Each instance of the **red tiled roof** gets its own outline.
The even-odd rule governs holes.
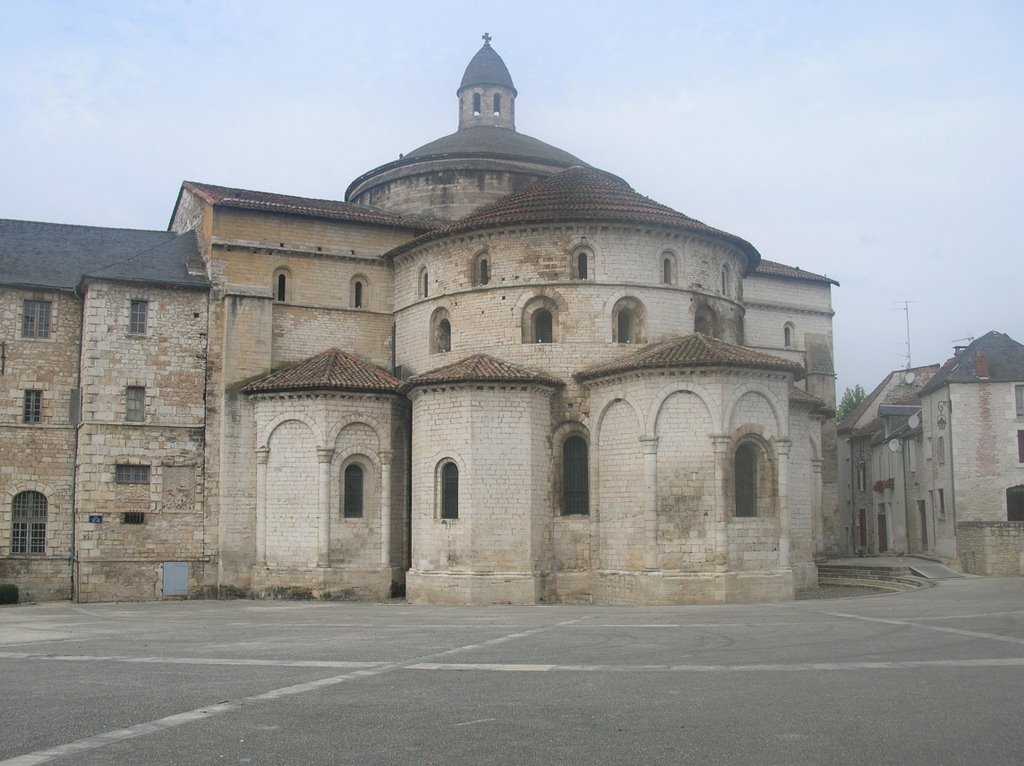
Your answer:
[[[462,360],[410,378],[405,385],[406,390],[417,386],[444,383],[530,383],[551,386],[561,386],[564,382],[532,369],[500,360],[484,354],[475,354]]]
[[[600,221],[665,226],[705,235],[730,244],[745,253],[751,268],[759,262],[761,256],[751,244],[736,236],[709,226],[637,193],[624,180],[592,168],[576,166],[540,181],[529,188],[472,214],[457,222],[440,227],[392,250],[393,254],[405,251],[419,244],[453,234],[486,227],[567,221]]]
[[[588,380],[622,372],[651,369],[721,366],[782,370],[792,372],[797,379],[802,378],[803,368],[797,363],[732,344],[699,333],[695,333],[650,346],[632,355],[579,372],[574,376],[579,380]]]
[[[828,283],[839,286],[838,282],[830,277],[803,270],[803,269],[768,260],[762,259],[753,273],[759,275],[777,277],[807,281]]]
[[[285,369],[270,374],[250,383],[243,388],[244,393],[259,393],[310,390],[338,390],[368,392],[397,392],[401,385],[400,381],[384,371],[365,362],[354,355],[336,348],[333,348]]]
[[[210,204],[221,207],[229,207],[362,223],[394,226],[420,232],[427,231],[430,227],[422,221],[403,217],[364,206],[345,202],[307,198],[185,181],[182,186],[192,191]]]

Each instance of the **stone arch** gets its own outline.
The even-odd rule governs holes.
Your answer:
[[[604,401],[596,418],[594,418],[594,427],[592,433],[592,442],[599,443],[601,436],[601,431],[604,420],[610,408],[615,404],[621,402],[629,406],[633,413],[637,423],[639,432],[642,435],[647,434],[646,422],[641,411],[630,399],[623,395],[614,395]]]
[[[478,252],[473,258],[471,263],[470,284],[476,286],[484,286],[490,283],[492,275],[492,264],[489,250],[485,249]]]
[[[294,284],[291,270],[285,266],[279,266],[274,270],[272,280],[272,289],[274,302],[283,303],[294,302]]]
[[[430,318],[429,341],[429,353],[436,354],[450,352],[452,348],[453,331],[448,309],[444,307],[438,307],[432,313]]]
[[[786,321],[783,326],[783,344],[784,348],[796,348],[796,328],[795,323],[791,321]]]
[[[337,449],[337,441],[343,430],[354,425],[365,425],[375,432],[377,440],[377,449],[387,448],[387,428],[376,419],[365,413],[360,413],[357,418],[338,422],[333,425],[327,435],[325,445],[332,448]]]
[[[522,343],[557,343],[560,339],[561,314],[557,302],[551,298],[543,295],[539,295],[534,297],[525,304],[521,316]]]
[[[774,431],[776,436],[780,438],[788,437],[788,428],[784,425],[785,421],[780,414],[784,409],[777,396],[766,386],[756,383],[748,383],[738,387],[733,393],[726,404],[723,422],[725,430],[729,432],[733,427],[733,419],[736,408],[742,399],[748,394],[760,395],[767,403],[774,418]]]
[[[381,468],[380,456],[374,451],[358,446],[353,446],[347,449],[335,452],[332,458],[330,470],[331,480],[331,513],[339,515],[344,518],[360,518],[366,522],[379,514],[379,499]],[[361,516],[353,517],[345,515],[345,485],[346,469],[352,465],[359,465],[363,470],[361,491],[363,503]]]
[[[592,244],[586,241],[582,241],[574,246],[570,252],[569,267],[570,278],[583,281],[595,281],[597,254]]]
[[[593,466],[591,436],[586,424],[581,420],[572,419],[561,422],[552,432],[552,464],[558,468],[551,472],[552,487],[556,516],[577,515],[588,516],[593,497],[591,475]],[[583,478],[585,483],[581,486],[567,487],[566,480],[566,445],[569,439],[581,438],[585,446],[584,456],[586,468]],[[569,492],[576,494],[581,491],[586,491],[586,500],[583,506],[586,510],[572,509],[573,503],[571,497],[566,497]]]
[[[425,298],[429,297],[429,273],[426,265],[421,265],[417,271],[417,281],[415,293],[419,298]]]
[[[662,285],[671,286],[679,284],[679,256],[674,250],[666,248],[661,251],[658,261],[659,272],[659,280]]]
[[[257,449],[269,449],[269,443],[274,431],[283,423],[294,420],[302,422],[310,428],[314,435],[316,440],[315,446],[319,448],[327,446],[324,438],[324,434],[319,424],[310,415],[300,412],[291,412],[278,415],[263,427],[257,440]]]
[[[656,433],[658,418],[665,403],[669,397],[678,392],[685,392],[694,394],[702,402],[713,425],[717,428],[723,428],[722,411],[720,404],[710,390],[699,384],[683,381],[673,381],[656,392],[648,412],[646,422],[651,423]]]

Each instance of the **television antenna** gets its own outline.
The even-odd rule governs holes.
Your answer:
[[[905,368],[910,369],[912,365],[911,358],[911,346],[910,323],[909,319],[910,315],[910,304],[916,302],[911,300],[894,301],[902,307],[896,310],[905,312],[906,336],[906,341]]]

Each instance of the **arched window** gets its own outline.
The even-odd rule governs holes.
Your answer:
[[[421,296],[425,298],[429,296],[429,274],[425,268],[421,270]]]
[[[713,337],[717,337],[717,317],[713,309],[705,305],[698,307],[695,313],[694,324],[694,332],[699,333]]]
[[[758,510],[757,506],[759,481],[758,470],[758,453],[756,447],[749,443],[743,443],[737,447],[734,458],[735,508],[735,516],[740,517],[754,517],[758,515]]]
[[[674,278],[673,272],[674,272],[672,259],[666,256],[663,260],[662,279],[663,284],[673,284]]]
[[[430,333],[430,353],[434,354],[441,353],[445,353],[451,351],[452,345],[452,329],[447,308],[437,308],[431,316]]]
[[[344,471],[343,514],[344,518],[363,518],[363,501],[364,473],[363,468],[358,464],[354,463],[347,466]]]
[[[488,252],[484,251],[475,256],[473,261],[471,278],[474,285],[486,285],[490,282],[491,274]]]
[[[625,344],[644,343],[644,323],[645,313],[643,305],[634,298],[623,298],[614,305],[613,312],[613,342]]]
[[[494,116],[499,116],[501,112],[501,98],[500,94],[494,94],[493,99],[493,112]]]
[[[550,311],[542,308],[534,311],[532,316],[533,332],[533,338],[536,343],[553,343],[553,326],[552,315]]]
[[[522,343],[541,343],[545,344],[558,342],[558,306],[554,300],[546,296],[537,296],[532,299],[524,306],[521,323],[522,327]]]
[[[794,325],[790,322],[786,322],[783,327],[784,343],[784,348],[794,348]]]
[[[589,277],[589,253],[585,250],[581,250],[575,254],[574,271],[574,277],[581,280],[587,280]]]
[[[481,112],[481,93],[473,93],[473,110],[474,116],[479,116]]]
[[[273,286],[274,294],[274,301],[282,303],[287,302],[288,298],[288,283],[290,276],[289,270],[281,268],[274,272]]]
[[[459,473],[457,465],[453,462],[447,462],[442,466],[440,477],[441,515],[441,519],[459,519],[459,500],[458,496],[459,486]]]
[[[46,497],[42,493],[34,491],[19,492],[12,500],[11,554],[33,554],[40,555],[45,553],[47,514],[48,505]]]
[[[721,293],[727,297],[731,295],[731,271],[728,264],[723,264],[721,271]]]
[[[350,293],[350,306],[355,309],[360,309],[366,306],[368,296],[367,283],[366,279],[361,275],[352,278]]]
[[[573,435],[567,438],[563,444],[562,455],[563,515],[589,515],[589,482],[588,459],[588,445],[582,437]]]

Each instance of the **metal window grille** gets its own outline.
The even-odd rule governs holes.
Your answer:
[[[47,521],[47,500],[43,494],[35,491],[26,491],[15,495],[12,504],[12,521],[11,554],[45,554],[46,525]]]
[[[26,300],[23,305],[22,328],[22,338],[46,338],[50,337],[51,321],[51,303],[48,301]]]
[[[442,502],[441,519],[459,519],[458,489],[459,479],[457,466],[450,462],[443,466],[441,474],[441,495]]]
[[[361,466],[353,464],[346,467],[344,474],[344,493],[343,516],[347,518],[363,518],[363,485],[364,473]]]
[[[134,334],[145,334],[147,331],[148,307],[148,301],[144,300],[132,300],[130,306],[129,329],[129,333]]]
[[[40,390],[26,390],[24,393],[23,418],[23,423],[41,423],[42,394],[44,393]]]
[[[144,421],[145,409],[145,387],[135,386],[130,386],[126,388],[126,410],[125,419],[129,422],[140,422]]]
[[[145,512],[136,511],[122,512],[122,523],[132,525],[140,525],[145,523]]]
[[[150,466],[144,465],[118,464],[115,469],[115,482],[119,484],[148,484],[150,481]]]
[[[589,513],[589,491],[588,448],[584,438],[577,436],[571,436],[563,443],[563,515],[585,515]]]

